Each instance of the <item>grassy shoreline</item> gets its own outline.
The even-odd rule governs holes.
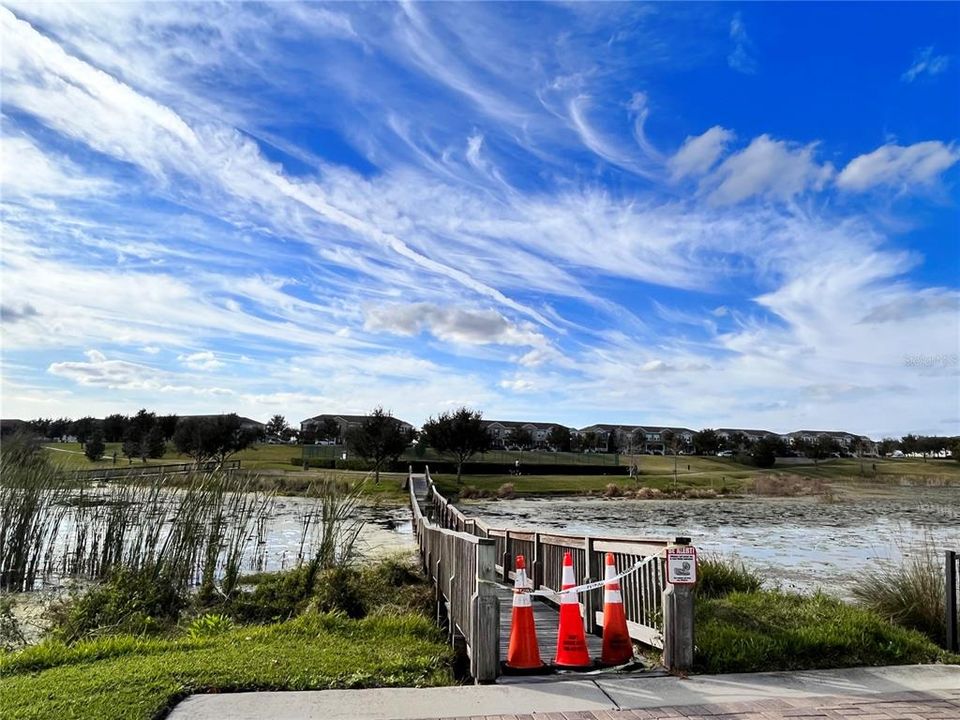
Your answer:
[[[354,620],[336,614],[315,614],[267,626],[244,626],[206,638],[145,639],[132,636],[107,637],[69,645],[50,641],[0,659],[0,718],[23,720],[55,718],[95,718],[99,720],[149,720],[165,716],[175,703],[192,693],[267,690],[314,690],[335,688],[432,686],[452,684],[450,651],[439,630],[425,617],[413,614],[383,615]]]

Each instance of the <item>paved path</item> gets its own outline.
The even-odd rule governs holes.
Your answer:
[[[960,665],[940,665],[797,672],[696,676],[688,678],[640,676],[544,679],[483,686],[249,693],[191,696],[174,709],[169,720],[268,720],[401,720],[455,718],[530,720],[618,720],[684,718],[739,720],[783,720],[787,718],[856,718],[860,720],[960,720]]]

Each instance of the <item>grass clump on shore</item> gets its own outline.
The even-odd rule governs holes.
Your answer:
[[[843,667],[932,663],[949,659],[945,653],[921,633],[898,626],[872,612],[821,594],[809,596],[773,591],[733,593],[724,597],[698,601],[696,612],[696,641],[695,666],[697,671],[710,673],[757,672]]]
[[[898,563],[882,561],[861,574],[852,588],[852,594],[862,606],[899,625],[919,631],[938,644],[946,646],[945,593],[945,573],[930,542],[912,551]]]
[[[855,606],[820,593],[811,596],[774,590],[761,590],[761,579],[741,562],[722,558],[707,558],[699,564],[700,579],[697,586],[695,668],[697,672],[714,673],[748,672],[925,663],[959,661],[960,657],[948,655],[922,633],[900,625],[867,608]]]
[[[186,695],[197,692],[217,692],[440,685],[451,683],[450,652],[439,631],[426,617],[415,615],[375,616],[355,621],[338,614],[310,614],[275,625],[239,627],[204,636],[187,636],[170,639],[147,639],[128,635],[99,638],[70,645],[50,641],[0,658],[0,717],[21,720],[83,717],[92,720],[147,720],[161,716]]]
[[[697,566],[698,580],[696,587],[696,594],[698,598],[719,598],[734,592],[756,592],[761,589],[762,583],[761,578],[748,568],[741,560],[722,557],[714,557],[707,556],[699,558]]]

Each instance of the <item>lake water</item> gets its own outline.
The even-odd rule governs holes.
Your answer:
[[[622,536],[690,537],[701,553],[737,556],[761,573],[768,585],[807,592],[820,588],[833,594],[846,595],[846,589],[857,574],[883,560],[896,560],[916,552],[919,545],[931,542],[938,550],[960,549],[960,487],[944,488],[898,488],[863,494],[832,503],[816,498],[759,498],[696,500],[635,500],[584,498],[544,499],[518,499],[506,501],[466,501],[459,506],[466,514],[481,518],[495,527],[535,528],[560,532]]]

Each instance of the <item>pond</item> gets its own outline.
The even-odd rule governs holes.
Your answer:
[[[843,596],[857,574],[883,560],[897,561],[925,546],[935,546],[939,556],[944,549],[960,549],[960,487],[932,488],[914,487],[858,492],[831,503],[816,497],[790,498],[753,498],[690,500],[638,500],[583,498],[545,499],[517,499],[506,501],[467,501],[459,506],[469,516],[478,517],[496,527],[536,528],[566,533],[662,537],[689,536],[702,553],[738,556],[762,574],[767,585],[808,592],[818,589]]]

